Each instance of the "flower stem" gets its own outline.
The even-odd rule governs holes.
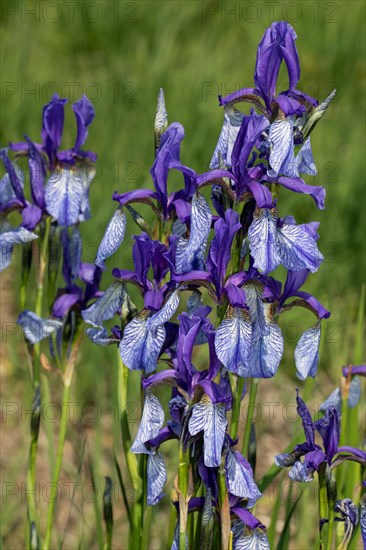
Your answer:
[[[62,404],[61,423],[56,458],[55,467],[52,482],[50,497],[50,504],[48,509],[46,533],[44,544],[44,550],[48,550],[50,546],[55,508],[58,491],[58,484],[61,470],[64,445],[66,437],[68,413],[68,409],[70,400],[70,396],[71,384],[65,384],[64,388]]]
[[[220,526],[221,536],[221,550],[229,550],[231,527],[229,497],[226,485],[226,480],[224,460],[223,458],[220,466],[218,475],[219,489],[220,520],[221,524]]]
[[[189,457],[188,452],[184,447],[183,437],[185,432],[183,431],[180,444],[179,451],[178,483],[179,495],[179,546],[180,550],[185,550],[186,546],[188,511],[188,498],[189,472]]]
[[[238,376],[236,383],[236,391],[233,392],[233,401],[231,421],[230,428],[230,434],[231,438],[235,440],[237,436],[240,419],[240,412],[242,396],[243,389],[245,381],[244,378]]]
[[[258,387],[259,379],[254,377],[251,381],[249,397],[248,412],[245,428],[242,447],[242,453],[245,458],[248,454],[250,438],[251,429],[255,407]]]
[[[43,296],[44,286],[44,279],[48,253],[48,245],[51,222],[51,217],[47,217],[45,223],[45,228],[43,237],[40,245],[38,249],[38,269],[36,275],[36,295],[35,314],[41,317],[42,315]],[[33,374],[35,386],[39,385],[40,381],[40,341],[34,345],[34,369]]]
[[[50,546],[56,503],[58,492],[58,487],[62,464],[64,445],[66,437],[68,420],[68,411],[70,403],[70,397],[74,368],[76,363],[78,351],[80,346],[82,333],[79,327],[71,353],[66,365],[64,376],[64,388],[63,392],[62,405],[60,429],[56,457],[55,466],[52,480],[52,484],[50,496],[50,504],[48,510],[46,528],[46,532],[43,549],[48,550]]]
[[[130,533],[130,539],[129,548],[140,548],[142,515],[141,499],[143,496],[142,481],[139,472],[138,463],[136,455],[130,452],[132,441],[131,437],[127,411],[127,396],[129,372],[127,368],[121,360],[118,349],[118,395],[120,419],[122,439],[122,444],[126,462],[129,473],[134,489],[134,495],[135,499],[131,509],[132,527]]]
[[[319,538],[320,536],[319,545],[319,550],[324,550],[323,529],[324,523],[328,517],[328,505],[327,490],[325,474],[326,465],[322,463],[318,470],[319,494],[318,492],[319,504]]]

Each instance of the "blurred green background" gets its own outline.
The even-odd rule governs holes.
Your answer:
[[[154,160],[153,125],[158,89],[164,87],[169,120],[182,122],[186,133],[182,148],[182,161],[199,172],[207,168],[222,125],[222,111],[218,106],[217,95],[228,93],[252,82],[257,45],[264,31],[274,20],[287,19],[295,27],[301,67],[300,89],[323,100],[335,87],[338,95],[312,136],[312,145],[319,175],[305,181],[325,186],[327,192],[326,211],[318,211],[311,198],[281,191],[280,215],[294,215],[298,223],[313,220],[321,221],[319,246],[326,259],[317,274],[311,276],[306,287],[333,313],[323,330],[320,375],[308,392],[315,401],[324,397],[338,379],[340,367],[354,360],[355,327],[365,266],[365,101],[365,3],[357,1],[315,2],[216,2],[174,1],[98,2],[5,2],[2,6],[1,39],[1,145],[21,140],[24,132],[39,141],[42,107],[56,91],[72,103],[84,92],[94,103],[97,117],[90,128],[86,148],[98,153],[98,171],[91,188],[92,219],[81,228],[84,239],[84,261],[92,261],[106,225],[116,206],[111,199],[112,192],[152,186],[148,172]],[[87,437],[90,454],[100,458],[95,463],[96,476],[108,475],[111,462],[112,435],[119,433],[112,410],[115,399],[115,350],[96,348],[86,341],[75,387],[75,400],[81,403],[70,433],[68,475],[73,476],[82,440]],[[300,331],[311,325],[311,317],[291,313],[283,325],[287,342],[286,354],[277,379],[264,382],[263,395],[280,402],[293,402],[293,390],[296,384],[292,354]],[[2,362],[2,399],[31,402],[19,334],[13,338],[5,334]],[[23,482],[26,454],[18,451],[24,444],[27,449],[28,425],[16,416],[4,426],[12,432],[7,455],[2,457],[2,465],[8,464],[4,478]],[[69,519],[66,511],[58,517],[60,533],[67,524],[65,546],[72,548],[83,530],[86,547],[93,546],[94,520],[78,508]],[[2,303],[3,325],[16,319],[19,259],[3,278]],[[12,540],[22,541],[23,531],[14,534],[15,527],[24,525],[25,501],[19,506],[19,494],[4,505],[3,536],[10,549]],[[103,289],[109,285],[111,266],[130,267],[130,238],[108,264],[109,269],[103,280]],[[83,403],[98,402],[104,413],[98,421],[88,423],[80,413]],[[275,432],[263,423],[258,428],[267,438],[267,466],[278,449]],[[71,147],[76,134],[71,105],[67,109],[63,148]],[[53,398],[59,400],[59,381],[51,372]],[[292,433],[293,425],[284,425],[284,419],[277,430]],[[281,71],[280,88],[286,89],[286,81]],[[81,529],[80,515],[86,518]],[[120,511],[121,526],[124,512]]]

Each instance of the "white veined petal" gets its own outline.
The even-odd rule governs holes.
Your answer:
[[[319,348],[321,331],[319,322],[313,327],[312,327],[303,333],[299,340],[295,350],[295,362],[297,371],[297,375],[301,380],[305,380],[308,376],[315,377],[317,371],[319,359]]]
[[[179,290],[175,290],[171,295],[166,302],[162,308],[148,319],[148,327],[155,327],[159,325],[162,325],[171,319],[171,318],[175,313],[179,305],[180,298],[180,294]]]
[[[131,452],[138,453],[148,453],[144,443],[156,437],[164,423],[164,411],[157,397],[150,392],[147,392],[145,399],[143,412],[138,431],[133,444],[131,448]]]
[[[34,344],[39,342],[53,333],[62,328],[63,324],[61,321],[55,320],[45,319],[40,317],[34,313],[28,310],[24,310],[18,317],[17,322],[23,329],[25,335],[28,341]]]
[[[296,161],[298,172],[304,174],[308,174],[314,176],[317,174],[317,169],[313,158],[311,145],[310,141],[310,137],[308,137],[303,144],[298,153],[296,157]]]
[[[253,221],[249,228],[248,232],[250,252],[254,260],[254,267],[266,274],[274,270],[281,262],[281,258],[278,253],[277,242],[277,229],[276,225],[277,219],[277,215],[274,210],[264,209],[257,209],[254,214]]]
[[[123,208],[118,208],[114,214],[107,227],[101,242],[99,246],[96,259],[95,264],[102,269],[105,269],[105,260],[117,251],[123,241],[126,228],[126,217],[122,209]]]
[[[220,155],[226,167],[231,167],[231,156],[236,138],[238,134],[244,117],[244,114],[233,106],[224,106],[224,120],[221,132],[212,158],[210,164],[210,169],[220,168]]]
[[[306,230],[302,225],[284,224],[277,232],[277,244],[278,254],[284,267],[289,270],[294,271],[298,271],[307,268],[312,272],[316,272],[324,259],[317,246],[316,241]]]
[[[211,228],[212,216],[210,209],[203,195],[195,193],[192,199],[191,226],[189,239],[180,238],[177,243],[176,258],[176,271],[178,274],[185,273],[195,268],[194,264],[196,260],[196,256],[202,254],[202,250],[204,251]]]
[[[226,369],[242,376],[247,366],[247,362],[251,346],[252,338],[252,327],[248,315],[245,310],[238,308],[229,308],[228,312],[225,318],[219,326],[216,332],[215,339],[215,348],[218,358]]]
[[[235,522],[233,526],[233,550],[270,550],[269,540],[265,530],[257,528],[253,530],[245,526],[240,522]]]
[[[70,226],[76,224],[79,220],[79,216],[82,209],[82,204],[86,197],[91,180],[95,173],[85,168],[72,167],[68,168],[63,167],[55,170],[50,176],[46,185],[45,194],[46,207],[48,211],[58,222],[62,226]]]
[[[293,132],[294,116],[288,116],[288,117],[274,121],[271,125],[269,131],[270,150],[269,163],[272,169],[268,171],[268,176],[275,177],[280,173],[287,176],[294,177],[298,177],[298,171],[294,153]]]
[[[160,453],[156,452],[148,455],[147,472],[147,506],[155,505],[161,499],[162,495],[162,491],[167,480],[167,473],[165,464],[163,459]]]
[[[120,310],[126,293],[123,283],[116,281],[111,285],[101,297],[97,299],[95,303],[91,305],[88,309],[82,311],[82,318],[88,323],[96,327],[101,327],[104,321],[111,319],[115,314],[116,312]]]
[[[273,377],[277,371],[283,354],[284,346],[284,341],[281,329],[274,320],[272,312],[272,305],[268,303],[263,304],[265,316],[266,324],[268,331],[257,340],[253,342],[251,354],[249,362],[249,367],[244,376],[260,378],[266,378]]]
[[[7,268],[11,262],[13,247],[16,244],[21,244],[32,241],[39,237],[35,234],[22,227],[13,228],[7,224],[2,227],[0,234],[0,272]]]

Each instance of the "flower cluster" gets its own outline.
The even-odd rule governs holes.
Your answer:
[[[179,122],[168,123],[163,91],[159,95],[155,126],[156,157],[150,172],[155,189],[139,189],[112,196],[119,205],[105,232],[97,253],[96,266],[105,271],[105,261],[120,247],[125,235],[127,210],[143,232],[134,239],[132,251],[134,270],[112,269],[115,280],[105,293],[81,314],[92,327],[86,333],[99,345],[118,344],[122,361],[129,370],[141,370],[145,402],[141,422],[131,452],[147,454],[147,505],[153,505],[160,500],[167,476],[159,446],[168,439],[179,439],[182,456],[192,473],[194,489],[178,484],[180,522],[176,535],[182,534],[188,513],[202,507],[209,518],[222,513],[225,497],[233,535],[233,547],[268,547],[264,526],[249,511],[260,497],[249,461],[237,449],[237,428],[228,430],[227,412],[239,404],[246,390],[238,392],[241,379],[272,378],[278,370],[284,350],[284,339],[277,321],[281,313],[298,306],[307,308],[316,316],[316,324],[301,335],[295,351],[296,373],[301,380],[317,375],[321,320],[331,315],[317,299],[302,289],[309,274],[317,271],[323,260],[317,244],[317,221],[298,225],[292,215],[279,215],[278,195],[280,187],[311,196],[319,208],[324,208],[325,189],[305,184],[300,174],[316,175],[309,135],[326,110],[335,92],[321,103],[296,89],[300,74],[295,32],[287,22],[273,23],[259,44],[254,77],[255,88],[244,89],[219,100],[224,109],[224,122],[210,165],[211,170],[201,175],[181,162],[180,150],[185,131]],[[169,419],[164,425],[165,412],[154,392],[155,386],[170,384]],[[157,220],[153,230],[131,205],[140,203],[149,204]],[[289,90],[276,95],[276,84],[282,61],[288,66]],[[133,310],[127,290],[129,283],[140,289],[143,305],[140,311]],[[168,175],[173,171],[180,173],[184,184],[179,190],[168,193]],[[206,369],[194,365],[195,347],[208,349]],[[271,274],[281,264],[288,272],[284,286]],[[104,323],[112,319],[118,313],[122,322],[109,333]],[[239,102],[249,102],[255,107],[245,115],[233,105]],[[186,292],[188,296],[185,310],[173,320]],[[211,208],[205,197],[204,188],[211,186]],[[197,492],[200,485],[206,488],[200,497]],[[215,309],[205,303],[207,296]]]
[[[0,149],[0,154],[6,173],[0,182],[1,194],[0,212],[1,218],[1,234],[0,249],[1,271],[10,264],[14,245],[27,243],[35,239],[41,240],[48,254],[38,266],[38,283],[43,286],[44,270],[48,267],[50,306],[53,302],[52,319],[45,319],[36,312],[25,310],[18,316],[18,322],[22,327],[29,342],[35,344],[57,331],[60,337],[63,324],[59,319],[64,319],[72,308],[78,307],[80,311],[87,306],[89,299],[97,298],[101,272],[95,265],[82,263],[81,258],[82,245],[78,225],[90,218],[89,195],[89,188],[95,173],[94,164],[96,160],[95,152],[81,150],[88,136],[88,128],[95,116],[94,109],[88,98],[84,96],[72,105],[76,122],[76,137],[74,146],[70,149],[60,150],[64,125],[64,109],[67,99],[61,99],[56,93],[52,99],[43,109],[41,137],[42,143],[35,143],[26,134],[24,142],[10,144],[9,148]],[[63,268],[62,273],[67,287],[56,292],[54,288],[59,270],[58,249],[62,245]],[[25,189],[26,177],[19,164],[23,156],[28,160],[29,192]],[[17,227],[11,226],[7,219],[14,211],[21,215],[21,221]],[[23,260],[22,269],[25,274],[22,278],[25,287],[28,279],[30,266]],[[75,283],[76,279],[84,283],[85,289]],[[9,155],[11,150],[16,155],[13,162]]]

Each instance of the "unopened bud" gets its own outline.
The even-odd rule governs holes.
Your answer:
[[[154,129],[155,135],[155,149],[157,150],[159,146],[161,136],[165,131],[168,126],[168,117],[165,104],[164,92],[162,87],[159,92],[158,99],[157,109],[155,117]]]
[[[106,475],[105,480],[105,487],[103,495],[103,509],[104,519],[106,526],[107,533],[111,533],[113,526],[113,518],[112,495],[112,481],[110,477]]]
[[[40,387],[37,385],[35,392],[33,401],[32,405],[31,424],[31,433],[32,441],[36,442],[38,439],[40,423],[41,398]]]

